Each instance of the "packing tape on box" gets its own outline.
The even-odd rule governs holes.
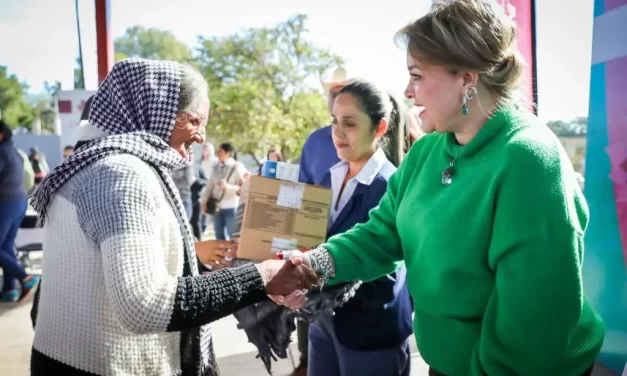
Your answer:
[[[281,182],[277,198],[276,204],[280,206],[296,209],[300,209],[302,202],[305,189],[305,185],[300,183],[286,182]]]

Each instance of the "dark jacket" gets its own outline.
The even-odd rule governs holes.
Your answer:
[[[27,193],[24,187],[24,162],[22,158],[14,147],[12,140],[9,138],[0,142],[0,202],[26,200],[27,198]]]
[[[354,297],[341,307],[336,309],[333,318],[335,331],[339,341],[345,347],[356,350],[371,350],[388,349],[398,346],[412,334],[412,307],[409,293],[406,284],[406,269],[404,265],[395,272],[373,281],[364,283],[359,288]],[[328,231],[328,237],[343,233],[351,229],[355,224],[367,222],[369,217],[369,211],[378,205],[387,188],[387,180],[378,173],[369,186],[359,182],[350,199]],[[319,184],[331,188],[331,174],[327,173]]]

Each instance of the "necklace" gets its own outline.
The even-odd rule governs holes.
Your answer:
[[[452,180],[455,173],[455,171],[454,164],[459,155],[461,151],[461,148],[460,148],[454,158],[453,158],[449,164],[449,167],[444,170],[441,175],[441,183],[444,185],[448,185],[452,184]]]

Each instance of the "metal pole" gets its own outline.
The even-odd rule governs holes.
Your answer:
[[[85,89],[85,76],[83,59],[82,46],[81,29],[80,25],[79,6],[79,0],[75,0],[76,21],[77,27],[78,38],[79,56],[79,61],[81,77],[82,87],[80,88],[74,88],[77,89]]]

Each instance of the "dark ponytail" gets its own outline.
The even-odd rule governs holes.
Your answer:
[[[379,147],[381,147],[389,161],[394,165],[398,167],[405,155],[409,142],[409,136],[406,110],[404,104],[396,99],[395,97],[380,90],[373,83],[363,80],[355,80],[342,88],[338,94],[347,93],[351,94],[359,103],[364,112],[368,115],[375,129],[384,117],[388,122],[388,130],[379,141]]]

